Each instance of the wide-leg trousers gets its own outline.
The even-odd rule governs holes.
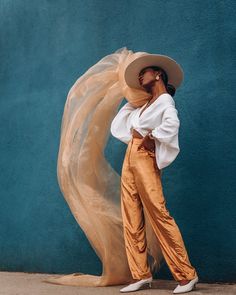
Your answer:
[[[127,147],[122,168],[121,179],[121,208],[123,223],[123,228],[126,252],[129,266],[133,279],[144,279],[152,276],[148,263],[147,250],[147,244],[145,230],[145,221],[143,209],[145,208],[148,218],[159,242],[165,260],[175,280],[178,281],[185,279],[190,280],[197,276],[196,269],[191,265],[183,240],[181,233],[178,226],[166,207],[166,203],[162,188],[161,177],[161,171],[156,164],[155,153],[144,148],[138,150],[138,146],[141,142],[143,138],[132,137]]]

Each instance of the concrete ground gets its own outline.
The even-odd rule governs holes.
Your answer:
[[[47,283],[41,281],[51,276],[56,277],[57,275],[44,274],[38,273],[10,272],[0,272],[0,295],[48,295],[54,294],[57,295],[79,295],[94,295],[94,294],[98,295],[103,294],[108,295],[123,294],[118,291],[123,286],[97,287],[84,287],[66,286]],[[218,294],[223,295],[232,294],[236,295],[236,284],[214,284],[198,283],[195,290],[187,293],[194,295],[207,294]],[[153,284],[151,289],[146,289],[140,290],[136,292],[132,292],[133,294],[144,295],[150,295],[155,294],[162,295],[173,294],[172,291],[178,284],[173,280],[158,280],[153,280]]]

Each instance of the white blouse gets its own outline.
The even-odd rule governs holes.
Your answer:
[[[140,117],[139,116],[141,112],[148,102],[141,107],[135,108],[128,102],[122,107],[112,121],[110,130],[112,135],[124,143],[128,144],[132,137],[132,128],[136,129],[144,137],[151,129],[155,142],[155,150],[156,162],[159,169],[163,169],[172,163],[175,159],[180,151],[178,137],[180,122],[178,116],[178,112],[175,106],[175,102],[171,95],[167,93],[163,93],[149,106],[144,110]]]

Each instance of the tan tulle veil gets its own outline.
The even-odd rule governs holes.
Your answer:
[[[61,135],[57,167],[57,175],[60,189],[73,215],[89,241],[102,263],[103,269],[100,276],[78,272],[48,278],[44,282],[66,285],[83,286],[102,286],[122,284],[132,281],[132,277],[128,266],[123,237],[122,219],[120,207],[120,176],[111,166],[104,156],[104,151],[110,132],[110,124],[116,114],[124,97],[137,108],[146,103],[150,95],[144,91],[129,88],[124,80],[124,71],[127,65],[137,57],[146,53],[142,52],[133,53],[124,46],[111,54],[104,57],[84,73],[74,84],[68,94],[65,104],[61,127]],[[158,242],[144,211],[146,223],[146,233],[148,249],[148,258],[152,272],[158,270],[162,261],[162,256]],[[78,263],[78,271],[80,267]]]

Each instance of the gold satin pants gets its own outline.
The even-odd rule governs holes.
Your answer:
[[[166,202],[163,193],[161,179],[161,171],[156,164],[155,153],[143,148],[137,150],[138,146],[141,142],[142,138],[133,137],[128,144],[122,168],[121,179],[121,208],[123,223],[125,246],[129,266],[133,279],[144,279],[152,276],[147,258],[147,245],[145,231],[145,220],[143,210],[144,207],[152,227],[160,244],[160,247],[166,262],[175,280],[178,281],[185,279],[190,280],[197,276],[196,270],[191,264],[178,226],[166,207]]]

